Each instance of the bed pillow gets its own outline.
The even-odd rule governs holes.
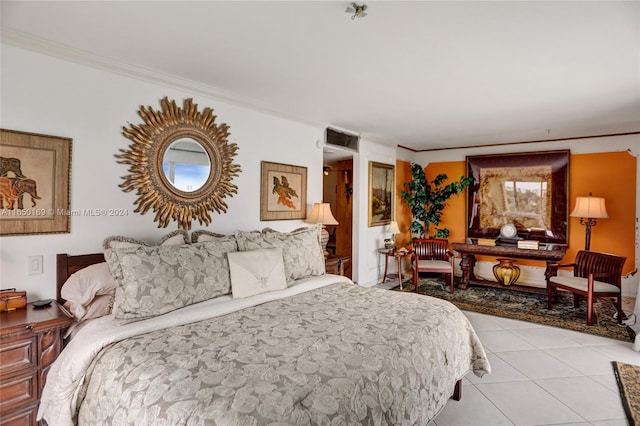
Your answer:
[[[113,252],[109,249],[144,246],[151,246],[150,244],[133,238],[122,236],[109,236],[103,242],[103,246],[105,250],[105,258],[110,266],[111,272],[116,282],[119,283],[122,281],[122,272],[116,259],[109,259],[108,256],[113,256]],[[162,237],[158,245],[164,246],[167,245],[181,245],[189,243],[189,236],[187,232],[183,230],[176,230]]]
[[[188,232],[184,230],[176,230],[161,238],[158,245],[178,245],[187,244],[191,242]]]
[[[105,238],[103,242],[103,248],[106,249],[127,247],[140,246],[150,246],[147,243],[133,238],[121,236],[110,236]]]
[[[97,295],[88,305],[79,307],[68,301],[64,302],[64,307],[72,314],[78,323],[88,320],[111,314],[115,291],[110,294],[102,295]]]
[[[266,229],[261,232],[257,231],[249,232],[240,231],[235,234],[238,245],[239,251],[248,251],[263,248],[270,248],[281,247],[287,282],[289,282],[310,276],[321,275],[325,274],[325,265],[323,252],[319,241],[321,225],[313,225],[315,226],[302,228],[289,233],[284,233]]]
[[[191,237],[191,242],[195,243],[198,242],[209,241],[217,239],[217,238],[226,237],[225,235],[214,233],[210,231],[206,230],[200,230],[192,232]]]
[[[282,248],[273,248],[269,249],[261,249],[250,251],[228,253],[228,257],[233,298],[242,298],[271,291],[286,289],[287,285],[282,254]]]
[[[213,241],[175,246],[139,246],[108,249],[107,261],[112,270],[120,268],[123,276],[116,289],[113,312],[116,318],[121,319],[139,320],[163,314],[188,305],[230,293],[231,289],[227,252],[237,251],[237,245],[234,237],[230,236]]]
[[[61,295],[67,302],[65,304],[76,319],[80,321],[108,314],[108,306],[101,302],[97,303],[95,307],[91,304],[100,296],[110,296],[114,294],[116,287],[116,283],[106,262],[101,262],[84,268],[76,272],[69,277],[61,289]],[[92,315],[87,315],[90,310]]]

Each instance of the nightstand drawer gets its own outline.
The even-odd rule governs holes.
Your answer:
[[[37,371],[35,371],[31,374],[27,375],[21,375],[3,379],[0,385],[0,414],[12,409],[17,406],[27,404],[38,401]]]
[[[10,414],[5,414],[0,417],[0,426],[32,426],[38,424],[36,420],[37,414],[37,410],[38,406],[34,404],[18,410],[16,410]]]
[[[36,347],[36,337],[24,339],[8,342],[2,342],[0,345],[0,377],[10,373],[14,373],[21,370],[25,370],[31,368],[37,368],[37,361],[36,356],[37,352]]]

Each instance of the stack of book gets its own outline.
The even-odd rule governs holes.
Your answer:
[[[517,243],[517,248],[520,249],[536,249],[536,251],[539,247],[539,241],[535,240],[519,240]]]
[[[494,239],[482,238],[478,238],[477,240],[477,244],[479,245],[488,246],[496,246],[496,242]]]

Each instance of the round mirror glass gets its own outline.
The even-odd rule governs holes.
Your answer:
[[[163,170],[165,177],[170,184],[177,189],[186,192],[192,192],[198,190],[206,183],[210,173],[211,165],[209,157],[207,153],[200,143],[190,138],[183,138],[172,142],[166,150],[163,156]]]

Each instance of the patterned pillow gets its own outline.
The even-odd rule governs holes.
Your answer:
[[[256,231],[248,232],[240,231],[235,234],[239,250],[246,251],[267,248],[282,247],[286,278],[289,282],[310,276],[321,275],[325,274],[325,262],[319,239],[320,238],[321,224],[299,229],[289,233],[284,233],[266,229],[262,232]]]
[[[110,266],[111,273],[114,279],[119,284],[123,279],[121,269],[116,259],[109,259],[109,256],[114,256],[113,252],[109,249],[144,246],[151,246],[150,244],[133,238],[122,236],[108,236],[103,242],[103,246],[105,250],[105,258]],[[190,243],[189,236],[186,230],[176,230],[162,237],[158,245],[162,246],[171,245],[180,245]]]
[[[143,246],[148,246],[148,243],[133,238],[121,236],[110,236],[105,238],[103,242],[103,248],[106,249],[127,247],[138,246],[142,245]]]
[[[206,241],[210,241],[218,238],[225,237],[225,235],[211,232],[212,231],[204,230],[200,230],[192,232],[191,237],[193,243],[201,242]]]
[[[179,229],[171,232],[168,234],[162,237],[158,243],[158,245],[178,245],[187,244],[191,242],[188,232],[184,230]]]
[[[151,317],[166,313],[185,306],[230,293],[231,289],[227,252],[238,251],[234,235],[216,240],[194,244],[155,246],[135,246],[111,249],[104,252],[111,270],[120,268],[123,277],[116,290],[113,312],[116,318],[137,320]]]

